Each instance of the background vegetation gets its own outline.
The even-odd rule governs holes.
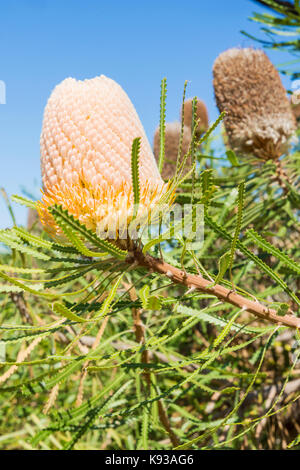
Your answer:
[[[265,322],[208,294],[185,288],[156,273],[130,268],[120,250],[98,240],[57,206],[52,213],[71,242],[66,246],[53,242],[34,220],[27,230],[17,225],[9,201],[6,197],[8,208],[15,224],[13,229],[0,231],[0,241],[9,248],[0,255],[0,279],[1,331],[0,354],[0,449],[168,449],[172,448],[205,449],[300,449],[299,369],[300,337],[296,330]],[[236,155],[226,148],[218,150],[215,141],[226,134],[220,132],[219,119],[202,138],[201,148],[192,144],[191,156],[197,163],[196,171],[182,182],[178,192],[177,202],[203,203],[205,208],[205,243],[199,251],[191,251],[175,231],[172,242],[157,238],[150,252],[173,265],[202,276],[276,309],[279,315],[284,315],[289,307],[298,312],[300,303],[299,150],[296,145],[280,162],[288,178],[279,182],[277,163]],[[255,15],[268,39],[259,39],[265,47],[288,48],[294,55],[299,52],[300,9],[298,3],[265,0],[271,8],[267,13]],[[163,79],[161,98],[161,130],[164,126],[166,84]],[[294,62],[280,68],[298,78]],[[16,196],[17,201],[34,208],[32,201]],[[284,39],[287,31],[296,35],[293,41]],[[96,253],[107,250],[108,256],[103,260]],[[133,154],[133,169],[137,165]]]

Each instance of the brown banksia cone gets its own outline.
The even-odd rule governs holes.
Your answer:
[[[199,121],[195,134],[198,139],[203,133],[205,133],[208,129],[209,125],[209,121],[207,108],[204,102],[197,98],[196,111],[196,121]],[[185,101],[183,106],[184,114],[184,124],[191,129],[192,127],[192,112],[193,100],[192,98]],[[182,112],[181,117],[182,119]]]
[[[251,154],[264,160],[277,159],[288,150],[288,139],[293,135],[296,129],[296,122],[285,89],[282,84],[278,72],[263,51],[249,48],[242,49],[234,48],[222,53],[216,60],[213,68],[215,97],[220,112],[227,111],[224,122],[230,145],[233,150],[240,154]]]
[[[176,165],[179,148],[181,131],[181,124],[178,122],[171,123],[166,123],[165,136],[165,155],[162,173],[162,177],[167,180],[174,177],[176,169]],[[182,143],[181,158],[188,153],[189,147],[191,143],[192,137],[190,127],[184,126]],[[157,128],[154,135],[154,154],[158,162],[159,157],[160,147],[160,143],[159,128]],[[188,156],[183,174],[186,174],[191,167],[191,160]]]

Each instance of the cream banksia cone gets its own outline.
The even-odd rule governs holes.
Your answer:
[[[247,48],[243,49],[233,48],[222,53],[216,60],[213,68],[215,97],[220,112],[227,111],[224,122],[230,145],[233,150],[241,154],[251,154],[263,159],[277,159],[288,150],[288,139],[295,133],[296,123],[284,88],[281,82],[278,72],[263,51]]]
[[[176,165],[179,148],[180,139],[181,131],[181,124],[178,122],[174,122],[172,123],[166,123],[165,130],[165,155],[163,168],[162,173],[163,178],[167,180],[175,176]],[[184,126],[183,133],[182,147],[181,154],[181,158],[188,153],[192,138],[190,127]],[[154,143],[153,145],[155,158],[158,162],[159,157],[160,147],[160,143],[159,128],[157,128],[154,135]],[[187,173],[191,166],[190,156],[187,160],[185,168],[183,174]]]
[[[157,202],[165,187],[157,167],[155,159],[141,123],[133,105],[124,90],[113,80],[102,75],[93,79],[78,81],[72,78],[66,79],[53,90],[45,109],[40,143],[41,149],[41,167],[44,193],[38,209],[41,220],[47,231],[54,236],[60,236],[61,233],[48,209],[52,204],[59,204],[87,227],[97,232],[100,226],[102,234],[116,220],[131,220],[133,212],[133,192],[131,176],[131,150],[133,139],[141,137],[140,159],[139,163],[140,195],[139,214],[148,210]]]
[[[203,133],[205,133],[208,129],[209,125],[209,121],[207,108],[204,102],[197,98],[196,109],[196,121],[199,121],[197,127],[195,134],[198,139]],[[193,100],[192,98],[185,101],[183,106],[184,116],[184,124],[192,130],[192,114]],[[182,119],[182,112],[181,117]]]

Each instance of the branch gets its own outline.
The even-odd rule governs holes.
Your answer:
[[[214,296],[224,302],[229,303],[239,308],[255,315],[261,319],[280,325],[296,329],[300,329],[300,318],[296,317],[293,311],[289,310],[289,314],[282,316],[277,315],[276,310],[268,308],[257,301],[253,301],[246,298],[229,289],[217,284],[213,287],[211,281],[204,279],[201,275],[188,274],[184,271],[177,268],[161,260],[148,255],[144,255],[140,252],[134,252],[134,260],[139,266],[160,274],[165,275],[175,283],[183,285],[190,289],[194,288],[200,291]],[[128,259],[128,262],[133,261]]]

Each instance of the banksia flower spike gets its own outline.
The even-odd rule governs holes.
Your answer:
[[[163,168],[162,173],[163,178],[167,180],[175,176],[176,165],[179,148],[181,131],[181,124],[178,122],[171,123],[166,123],[165,136],[165,156]],[[183,133],[182,147],[181,154],[181,158],[188,153],[189,147],[191,143],[192,137],[191,131],[189,127],[184,126]],[[160,143],[159,128],[157,128],[154,135],[154,143],[153,145],[155,158],[158,162],[159,157]],[[188,158],[185,166],[184,175],[190,168],[190,158]]]
[[[198,138],[204,133],[208,130],[209,125],[209,121],[207,108],[204,102],[197,98],[196,111],[196,120],[198,124],[195,134],[197,138]],[[184,124],[191,129],[192,127],[192,114],[193,100],[192,98],[185,101],[183,106],[184,116]],[[181,115],[182,118],[182,112]]]
[[[278,72],[263,51],[248,48],[244,49],[233,48],[222,53],[216,60],[213,67],[215,96],[219,110],[227,112],[224,122],[230,145],[233,150],[241,154],[251,154],[264,160],[277,159],[288,150],[288,141],[295,131],[296,123],[284,88],[281,82]]]
[[[141,141],[139,165],[140,193],[139,214],[157,202],[165,187],[158,170],[155,159],[141,123],[133,105],[123,89],[113,80],[102,75],[93,79],[81,81],[69,78],[60,83],[51,94],[45,109],[40,143],[41,147],[41,165],[44,193],[38,208],[41,220],[48,232],[55,236],[60,235],[60,231],[48,209],[52,204],[59,204],[88,228],[97,231],[100,226],[102,234],[115,218],[130,221],[133,213],[133,192],[131,176],[131,149],[134,138],[140,137]]]

